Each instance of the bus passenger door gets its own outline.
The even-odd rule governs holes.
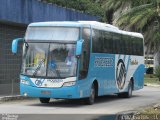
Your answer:
[[[88,72],[89,65],[90,51],[90,34],[89,33],[90,29],[86,28],[83,29],[82,37],[84,40],[82,49],[82,53],[80,58],[80,62],[79,75],[79,79],[86,79]]]

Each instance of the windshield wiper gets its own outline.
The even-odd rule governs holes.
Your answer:
[[[46,59],[42,59],[39,63],[33,74],[34,77],[40,69],[45,60]]]

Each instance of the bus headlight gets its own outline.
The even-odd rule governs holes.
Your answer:
[[[27,80],[21,80],[21,83],[26,85],[30,85],[29,81]]]
[[[71,86],[75,85],[76,82],[74,81],[69,81],[71,82],[66,82],[62,85],[65,86]]]

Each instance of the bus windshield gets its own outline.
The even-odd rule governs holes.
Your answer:
[[[71,44],[67,43],[68,44],[60,43],[28,43],[27,48],[24,44],[23,56],[22,73],[22,74],[27,75],[34,76],[32,77],[40,76],[44,77],[61,78],[71,77],[76,76],[77,60],[75,56],[75,44]]]

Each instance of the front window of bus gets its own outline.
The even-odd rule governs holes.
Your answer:
[[[75,56],[75,49],[76,45],[74,44],[63,44],[55,43],[51,43],[50,45],[49,54],[48,67],[47,76],[50,77],[61,78],[72,77],[76,76],[77,60]]]
[[[23,56],[22,73],[22,74],[27,75],[34,76],[32,77],[40,76],[52,78],[63,78],[76,76],[77,62],[77,60],[75,56],[76,42],[79,38],[79,28],[61,27],[39,27],[35,26],[37,27],[29,27],[26,32],[25,41],[28,42],[24,44]]]
[[[24,48],[23,53],[23,59],[22,70],[22,74],[34,76],[46,76],[47,61],[48,51],[49,44],[45,43],[28,43],[27,45],[25,44],[23,48]]]

